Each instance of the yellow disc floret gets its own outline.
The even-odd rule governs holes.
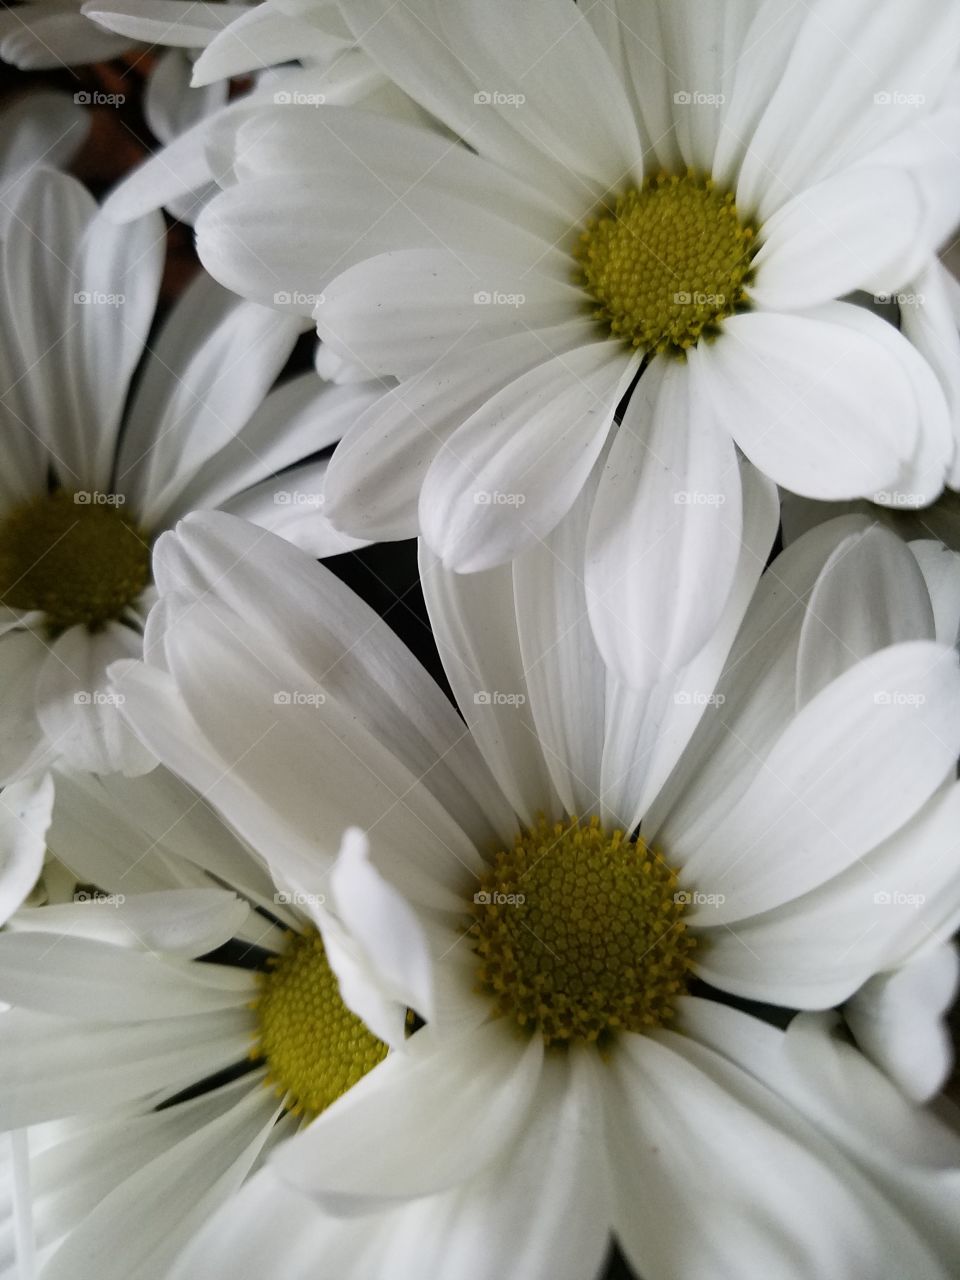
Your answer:
[[[681,355],[703,337],[717,333],[723,319],[748,306],[746,289],[757,244],[757,228],[740,217],[733,194],[717,187],[713,180],[690,173],[683,176],[660,174],[625,192],[584,228],[574,254],[578,262],[577,280],[598,303],[593,316],[614,336],[644,351]]]
[[[150,547],[145,534],[123,515],[117,501],[97,502],[98,495],[58,490],[28,501],[13,509],[0,523],[0,604],[11,608],[43,612],[47,624],[54,632],[79,624],[94,630],[119,617],[136,600],[150,581]]]
[[[477,956],[480,988],[493,996],[500,1011],[531,1031],[539,1031],[548,1045],[578,1041],[602,1041],[618,1031],[642,1031],[670,1020],[677,997],[684,993],[695,941],[682,918],[690,895],[678,889],[676,872],[640,840],[632,841],[619,830],[607,831],[595,819],[584,825],[574,818],[553,824],[542,820],[518,836],[513,848],[499,853],[474,898],[471,934]]]
[[[261,976],[261,990],[255,1005],[259,1039],[252,1055],[266,1059],[269,1083],[293,1111],[314,1118],[361,1079],[386,1056],[388,1050],[343,1003],[336,978],[329,965],[319,932],[312,929],[292,936],[286,951],[272,960],[266,973]]]

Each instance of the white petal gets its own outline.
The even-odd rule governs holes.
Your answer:
[[[710,912],[701,913],[706,942],[698,960],[698,974],[713,985],[742,997],[790,1008],[821,1009],[841,1003],[878,972],[893,969],[915,952],[950,936],[960,922],[959,874],[956,867],[957,821],[960,810],[960,790],[954,783],[932,799],[914,818],[882,844],[815,889],[758,916],[710,930]]]
[[[960,630],[960,554],[936,541],[919,540],[908,543],[910,551],[917,561],[925,581],[934,619],[934,632],[932,637],[942,643],[950,645],[956,644]]]
[[[223,28],[245,13],[243,6],[232,4],[185,3],[181,0],[110,0],[106,3],[94,0],[82,7],[84,15],[106,29],[145,43],[181,47],[189,49],[202,48]]]
[[[954,1055],[951,1037],[943,1016],[955,998],[960,977],[960,963],[955,945],[950,944],[928,952],[896,972],[878,975],[865,985],[844,1008],[844,1015],[859,1046],[873,1062],[888,1074],[908,1097],[917,1102],[928,1102],[943,1086],[953,1065]]]
[[[546,329],[577,317],[584,311],[584,292],[569,282],[537,273],[512,254],[513,244],[507,244],[499,257],[455,253],[449,250],[409,250],[383,254],[355,265],[329,283],[316,310],[317,333],[339,356],[364,365],[370,377],[389,375],[404,377],[428,368],[459,349],[515,334]],[[534,246],[534,256],[542,255],[542,249]]]
[[[157,1019],[132,1024],[94,1023],[87,1025],[16,1009],[4,1014],[4,1054],[0,1063],[0,1120],[7,1129],[87,1111],[110,1114],[124,1101],[149,1097],[161,1088],[172,1093],[244,1059],[255,1031],[250,1010],[232,1008],[200,1015]]]
[[[42,1013],[81,1018],[90,1022],[126,1023],[184,1016],[242,1006],[252,999],[256,989],[253,975],[242,969],[162,958],[158,955],[64,934],[16,932],[0,934],[0,954],[3,958],[0,995],[10,1003]],[[74,903],[63,911],[64,915],[117,909],[107,900]]]
[[[432,964],[426,939],[414,913],[400,894],[380,876],[369,860],[369,841],[359,829],[350,829],[345,835],[330,880],[337,915],[360,948],[369,968],[377,974],[384,989],[402,1006],[414,1009],[428,1022],[434,1021],[434,1006]],[[362,1009],[354,1009],[362,1016]]]
[[[128,1280],[129,1276],[165,1275],[171,1262],[213,1210],[238,1189],[268,1141],[279,1111],[274,1100],[256,1080],[249,1082],[245,1096],[222,1115],[196,1127],[194,1132],[123,1180],[74,1230],[44,1269],[50,1280],[73,1280],[84,1274],[108,1280]]]
[[[467,576],[445,569],[424,542],[420,547],[420,579],[431,624],[446,674],[469,730],[510,805],[527,825],[534,823],[539,812],[554,812],[558,802],[539,741],[531,707],[518,631],[513,574],[508,566]],[[510,816],[504,814],[498,828],[503,838],[511,838]]]
[[[187,958],[202,956],[225,944],[240,931],[249,912],[248,904],[226,889],[210,888],[164,890],[146,893],[105,893],[100,898],[86,891],[75,892],[75,902],[68,904],[47,904],[40,908],[21,910],[10,923],[11,930],[63,935]]]
[[[298,333],[298,323],[271,310],[236,301],[202,275],[194,282],[171,313],[136,393],[117,469],[117,486],[134,501],[141,522],[148,528],[156,524],[199,467],[238,433],[266,394],[290,354]]]
[[[42,871],[46,844],[46,835],[50,822],[54,797],[53,782],[49,774],[38,778],[19,781],[6,786],[0,793],[0,923],[5,922],[32,890]]]
[[[131,776],[147,772],[155,766],[156,759],[124,721],[120,712],[122,695],[110,689],[106,668],[115,660],[142,655],[141,635],[120,623],[110,622],[102,631],[91,633],[81,626],[70,627],[54,641],[40,671],[37,686],[37,715],[48,738],[68,763],[78,768],[101,773],[120,771]]]
[[[741,545],[742,503],[739,466],[731,438],[711,416],[697,361],[683,365],[655,359],[635,387],[607,458],[590,525],[587,560],[587,602],[598,645],[611,669],[629,687],[645,687],[690,662],[713,633],[730,593]]]
[[[902,279],[907,258],[912,251],[923,213],[919,191],[908,175],[897,170],[862,167],[843,172],[810,189],[799,192],[763,226],[763,243],[754,261],[756,281],[748,288],[752,299],[762,308],[773,310],[799,310],[845,296],[879,278]]]
[[[773,479],[798,493],[822,499],[850,498],[870,494],[893,481],[902,462],[910,457],[917,435],[916,409],[909,378],[878,343],[815,313],[790,315],[758,312],[732,317],[715,343],[697,349],[717,415],[752,462]]]
[[[408,93],[481,153],[540,181],[547,157],[556,169],[576,175],[592,178],[607,190],[630,172],[639,170],[641,152],[632,113],[610,63],[582,15],[546,0],[537,0],[519,11],[506,0],[494,0],[480,12],[465,8],[455,13],[435,0],[418,0],[399,9],[383,0],[360,0],[343,14],[360,42]]]
[[[550,531],[573,504],[601,450],[620,399],[634,375],[639,357],[632,357],[616,343],[597,342],[541,364],[506,387],[454,432],[432,461],[420,494],[420,520],[424,537],[448,565],[460,572],[476,572],[513,558],[519,550]]]
[[[559,355],[589,341],[593,333],[591,322],[578,321],[552,330],[548,349],[538,334],[527,334],[501,339],[465,352],[453,351],[439,365],[403,382],[364,411],[333,454],[327,481],[327,513],[345,532],[381,540],[414,536],[419,532],[418,505],[420,490],[431,461],[457,428],[481,409],[502,388],[555,354]]]
[[[272,652],[290,653],[315,683],[350,709],[348,713],[403,763],[478,842],[485,844],[502,825],[506,807],[450,702],[384,621],[354,593],[301,552],[269,534],[221,513],[190,517],[179,526],[178,535],[159,540],[154,567],[161,590],[220,599],[243,619],[255,620],[267,637],[261,653],[269,668]]]
[[[335,529],[324,511],[324,492],[328,460],[293,468],[276,477],[251,488],[224,503],[223,510],[270,531],[317,559],[343,554],[370,545],[365,540],[353,538]]]
[[[13,630],[0,637],[0,700],[3,706],[4,730],[0,745],[0,786],[8,783],[33,760],[37,760],[45,749],[45,736],[37,718],[36,679],[50,650],[41,636],[32,630]]]
[[[458,1186],[489,1165],[513,1140],[516,1128],[529,1115],[541,1077],[544,1054],[542,1040],[536,1037],[525,1042],[497,1021],[440,1044],[434,1044],[428,1028],[415,1034],[404,1053],[394,1053],[333,1104],[298,1137],[274,1153],[272,1164],[283,1180],[335,1208],[363,1211]],[[415,1162],[409,1158],[409,1143],[415,1139],[419,1155]],[[500,1125],[488,1123],[492,1114],[500,1116]]]
[[[936,639],[932,603],[921,571],[908,547],[890,531],[876,524],[858,537],[846,539],[826,564],[810,596],[801,631],[797,659],[797,706],[801,707],[857,661],[892,644],[905,641]]]
[[[704,923],[729,922],[784,903],[836,875],[904,824],[944,781],[960,750],[960,672],[953,652],[925,640],[897,644],[868,657],[837,678],[804,706],[765,756],[761,771],[702,847],[686,862],[684,875],[705,893],[725,893],[726,902],[706,909]]]
[[[838,1256],[850,1264],[850,1274],[882,1273],[888,1258],[874,1228],[876,1205],[864,1196],[852,1163],[839,1157],[808,1123],[738,1068],[689,1037],[662,1031],[655,1036],[625,1037],[615,1056],[609,1089],[605,1090],[613,1186],[617,1196],[614,1227],[633,1267],[651,1280],[710,1280],[741,1275],[746,1257],[752,1271],[795,1280],[834,1273]],[[718,1017],[741,1018],[734,1011],[718,1007]],[[715,1210],[709,1215],[701,1211],[707,1193]],[[715,1213],[721,1217],[726,1229],[717,1230]]]

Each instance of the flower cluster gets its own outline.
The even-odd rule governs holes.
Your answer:
[[[28,0],[0,14],[0,52],[25,92],[0,104],[0,1271],[13,1280],[727,1280],[952,1280],[960,1251],[960,1148],[949,1015],[960,976],[960,286],[949,265],[960,214],[960,7],[937,0],[253,0]]]

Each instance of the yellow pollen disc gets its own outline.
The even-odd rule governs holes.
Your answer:
[[[386,1056],[388,1050],[342,1002],[336,978],[329,965],[319,933],[313,929],[292,936],[288,948],[273,960],[261,983],[261,991],[254,1005],[258,1024],[258,1041],[253,1056],[265,1058],[268,1072],[267,1084],[288,1101],[291,1109],[312,1119],[353,1086]]]
[[[749,306],[746,289],[757,244],[757,228],[740,217],[732,194],[717,187],[712,180],[689,173],[683,176],[659,174],[620,196],[611,210],[589,221],[573,254],[578,262],[577,280],[598,303],[593,316],[614,336],[644,351],[681,355],[703,337],[718,333],[722,320]]]
[[[33,499],[12,510],[0,523],[0,604],[16,609],[41,611],[53,631],[81,624],[93,630],[120,616],[129,605],[133,604],[150,581],[150,548],[145,534],[121,514],[117,504],[89,502],[90,495],[58,490]]]
[[[477,957],[480,988],[493,996],[500,1011],[531,1031],[539,1031],[547,1044],[603,1041],[619,1030],[638,1032],[664,1023],[673,1016],[675,1000],[684,993],[695,942],[682,918],[689,895],[679,890],[675,871],[641,841],[632,842],[620,831],[607,832],[596,819],[585,825],[573,818],[552,825],[541,818],[532,829],[519,835],[512,850],[500,852],[474,898],[472,936]]]

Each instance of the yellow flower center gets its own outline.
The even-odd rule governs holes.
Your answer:
[[[574,252],[578,263],[577,280],[598,303],[594,316],[614,336],[644,351],[681,355],[701,339],[716,334],[723,319],[748,306],[746,289],[757,244],[757,228],[740,217],[733,194],[692,173],[682,176],[660,173],[618,197],[611,211],[590,219]]]
[[[682,918],[690,895],[678,889],[676,872],[641,841],[631,842],[620,830],[606,831],[596,819],[585,825],[574,818],[551,824],[542,819],[530,830],[519,834],[512,850],[500,852],[474,898],[472,936],[479,961],[478,974],[481,989],[493,996],[501,1013],[514,1018],[525,1029],[540,1032],[547,1044],[602,1041],[617,1031],[640,1031],[663,1024],[673,1016],[675,1000],[684,993],[695,942]]]
[[[268,1072],[267,1081],[293,1112],[314,1118],[361,1079],[387,1055],[388,1047],[368,1031],[362,1021],[342,1002],[336,977],[329,966],[320,934],[313,928],[293,936],[285,952],[271,960],[267,973],[261,975],[261,991],[255,1003],[259,1039],[252,1056],[265,1058]]]
[[[93,630],[118,617],[136,600],[150,581],[150,548],[145,534],[122,515],[118,504],[96,502],[97,495],[59,490],[34,498],[12,510],[0,524],[0,604],[16,609],[42,612],[49,627],[55,631],[81,624]]]

